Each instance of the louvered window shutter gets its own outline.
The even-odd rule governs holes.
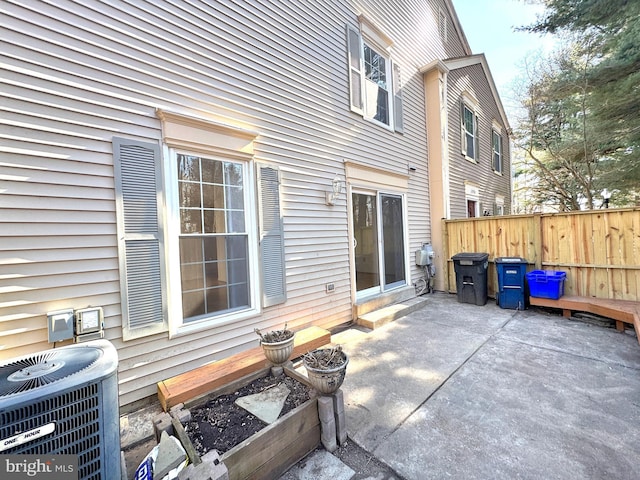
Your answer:
[[[465,104],[461,99],[460,104],[460,117],[461,121],[460,125],[461,131],[461,151],[463,155],[467,155],[467,133],[465,123]]]
[[[480,159],[479,144],[479,117],[474,113],[474,159],[477,161],[481,160]]]
[[[160,216],[159,200],[161,191],[161,179],[160,150],[157,144],[147,143],[119,138],[113,138],[116,199],[122,306],[123,341],[162,332],[167,330],[166,304],[163,286],[163,272],[162,253],[163,243]]]
[[[286,302],[286,291],[284,245],[283,225],[280,206],[280,188],[279,169],[259,163],[257,167],[258,173],[258,182],[259,193],[258,197],[259,209],[260,249],[262,273],[263,307],[267,307]]]
[[[399,66],[396,63],[392,62],[393,82],[393,90],[394,112],[394,128],[396,132],[403,133],[403,121],[402,88],[400,70]]]
[[[359,32],[351,27],[347,25],[347,48],[349,72],[350,94],[350,102],[351,110],[362,115],[363,113],[363,77],[361,36]]]

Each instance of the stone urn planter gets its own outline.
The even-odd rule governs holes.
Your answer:
[[[287,329],[286,323],[282,330],[276,330],[263,334],[257,329],[254,331],[260,336],[260,341],[265,357],[275,366],[283,366],[289,359],[293,351],[294,346],[295,334],[293,331]]]
[[[322,395],[329,395],[334,393],[339,389],[343,382],[346,373],[346,369],[348,362],[348,357],[342,350],[341,346],[328,349],[319,349],[308,353],[303,356],[303,364],[307,372],[309,383]]]

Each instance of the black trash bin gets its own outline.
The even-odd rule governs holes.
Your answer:
[[[526,297],[525,290],[525,281],[527,260],[519,257],[497,257],[495,262],[498,280],[498,292],[496,296],[496,301],[501,308],[508,309],[524,310]]]
[[[459,303],[468,303],[478,305],[485,305],[487,302],[487,285],[488,253],[474,253],[464,252],[454,255],[452,258],[456,275],[456,279],[457,299]]]

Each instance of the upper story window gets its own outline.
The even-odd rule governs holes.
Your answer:
[[[477,102],[474,102],[465,95],[461,104],[461,147],[462,153],[468,160],[477,161],[479,160],[479,149],[478,126],[478,116],[474,107]]]
[[[376,123],[399,132],[403,132],[402,89],[400,71],[398,65],[392,62],[389,55],[389,50],[393,42],[372,23],[360,15],[360,31],[348,26],[347,33],[350,88],[350,102],[351,110]]]
[[[363,50],[364,55],[365,77],[364,100],[365,114],[365,118],[373,119],[386,125],[390,125],[389,87],[388,74],[388,60],[366,43],[364,43]]]
[[[502,137],[496,129],[492,129],[492,146],[493,170],[497,173],[502,173],[503,169],[502,141]]]

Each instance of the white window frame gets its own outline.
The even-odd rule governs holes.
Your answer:
[[[390,129],[393,127],[392,116],[393,118],[392,93],[392,84],[389,58],[377,48],[375,44],[369,42],[364,38],[362,42],[363,55],[363,80],[364,84],[362,89],[363,95],[363,117],[367,120]],[[367,49],[384,62],[384,72],[385,80],[376,82],[372,81],[367,75],[366,59],[367,53]],[[376,118],[380,104],[377,98],[380,90],[386,93],[386,113],[387,123]],[[376,68],[374,65],[372,71]]]
[[[166,255],[168,295],[169,329],[171,337],[229,324],[260,314],[260,287],[259,276],[257,220],[253,161],[240,160],[213,153],[209,154],[197,151],[190,151],[183,148],[171,148],[164,145],[163,168],[165,181],[167,226],[166,230]],[[182,311],[182,290],[179,241],[180,237],[180,216],[177,168],[177,154],[192,155],[222,161],[229,161],[242,164],[245,208],[245,218],[248,244],[249,306],[244,309],[213,313],[185,322]]]
[[[461,114],[461,154],[468,160],[475,163],[479,163],[479,126],[478,101],[467,93],[463,93],[461,103],[460,116]],[[472,115],[473,123],[472,127],[473,145],[473,157],[468,156],[467,139],[467,134],[469,133],[467,129],[465,110],[468,110]]]
[[[494,126],[491,131],[492,133],[491,137],[492,151],[492,168],[495,173],[501,175],[503,174],[503,149],[502,136],[499,130]],[[496,145],[495,141],[497,137],[498,143],[498,150],[496,150]],[[496,168],[496,156],[498,159],[498,168]]]

